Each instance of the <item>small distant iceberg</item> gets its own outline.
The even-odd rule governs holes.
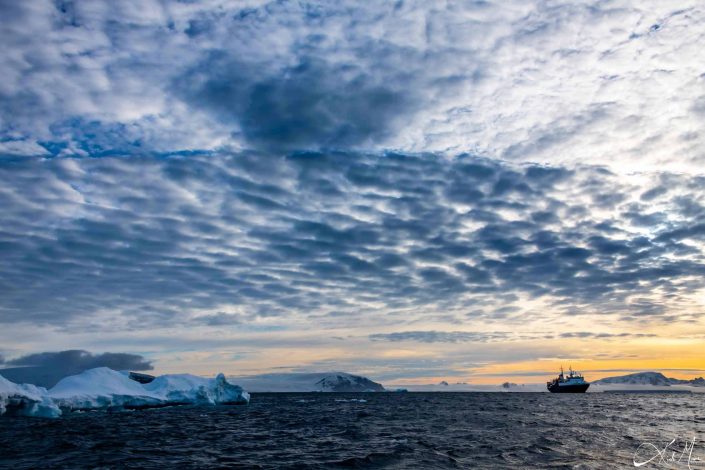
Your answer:
[[[26,384],[18,385],[0,377],[0,415],[9,414],[26,416],[57,417],[67,411],[141,409],[180,405],[236,405],[249,403],[250,397],[242,388],[227,381],[224,375],[220,374],[214,378],[205,378],[187,374],[175,374],[158,376],[148,383],[142,383],[130,378],[129,374],[119,372],[105,367],[88,370],[76,375],[65,377],[49,390]]]
[[[525,384],[518,384],[511,382],[507,382],[500,384],[479,384],[463,382],[452,382],[444,380],[438,383],[428,384],[400,384],[399,386],[411,392],[501,392],[541,392],[546,391],[545,384],[535,384],[531,383]]]

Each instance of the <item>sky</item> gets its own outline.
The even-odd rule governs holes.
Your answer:
[[[705,373],[705,65],[705,5],[696,0],[678,2],[612,0],[554,1],[330,1],[0,0],[0,208],[0,366],[115,365],[165,372],[244,375],[282,371],[344,371],[363,374],[386,384],[451,382],[540,382],[568,364],[595,378],[622,372],[660,369],[677,378]]]

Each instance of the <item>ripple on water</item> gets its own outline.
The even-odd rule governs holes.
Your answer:
[[[228,407],[181,407],[129,413],[78,413],[56,420],[0,418],[0,467],[17,470],[41,467],[53,468],[101,467],[116,468],[400,468],[492,468],[514,466],[518,468],[623,468],[631,466],[633,454],[641,442],[667,443],[673,438],[696,439],[695,453],[705,460],[705,420],[699,395],[633,394],[588,394],[576,396],[558,396],[545,393],[404,393],[376,393],[368,394],[254,394],[250,406]],[[697,442],[703,442],[703,449],[698,449]]]

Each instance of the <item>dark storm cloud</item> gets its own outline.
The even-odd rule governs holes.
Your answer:
[[[62,378],[71,375],[77,374],[85,370],[98,367],[108,367],[115,370],[126,370],[141,371],[154,369],[151,362],[139,355],[124,353],[111,353],[93,354],[87,351],[79,350],[65,350],[67,351],[34,353],[6,361],[4,369],[0,369],[0,375],[14,382],[21,383],[29,383],[46,387],[51,387]]]

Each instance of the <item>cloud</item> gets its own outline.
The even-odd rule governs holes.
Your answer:
[[[153,370],[152,364],[139,355],[124,353],[111,353],[93,354],[89,352],[81,350],[66,350],[58,352],[44,352],[31,354],[7,361],[7,365],[16,366],[49,367],[64,370],[84,370],[97,367],[108,367],[117,370]]]
[[[666,2],[422,2],[305,2],[252,0],[185,2],[62,2],[31,0],[1,3],[0,102],[0,323],[15,330],[35,327],[73,335],[170,329],[228,333],[262,331],[343,333],[344,329],[418,334],[417,341],[473,342],[488,339],[458,331],[461,327],[512,331],[514,327],[602,318],[626,327],[697,324],[702,314],[705,197],[702,71],[705,12],[695,0],[674,7]]]
[[[410,331],[387,333],[379,333],[370,335],[369,340],[374,341],[401,342],[405,341],[427,343],[451,343],[472,342],[476,343],[499,342],[542,340],[558,338],[577,338],[581,339],[588,338],[606,340],[625,338],[649,338],[659,336],[655,334],[637,333],[618,333],[566,332],[556,335],[544,333],[525,333],[519,334],[499,331],[487,332],[439,331],[433,330],[429,331]]]
[[[117,370],[126,370],[141,371],[153,369],[152,363],[140,355],[124,353],[107,353],[95,354],[81,350],[64,350],[66,351],[34,353],[6,361],[4,365],[6,368],[0,370],[1,376],[18,383],[29,383],[46,387],[51,387],[62,378],[71,375],[77,374],[85,370],[98,367],[107,367]]]
[[[570,168],[500,162],[476,157],[327,151],[279,155],[266,152],[215,153],[207,155],[160,155],[126,159],[7,160],[0,163],[1,201],[6,210],[0,216],[0,248],[6,261],[1,269],[4,294],[0,309],[1,323],[32,322],[87,330],[113,328],[141,329],[148,325],[246,325],[269,318],[286,323],[296,315],[321,316],[332,325],[360,315],[372,322],[382,313],[409,311],[412,319],[445,311],[447,321],[460,322],[469,318],[514,319],[530,312],[518,301],[538,298],[552,315],[613,314],[628,321],[696,319],[700,311],[687,301],[701,286],[703,254],[697,229],[705,194],[695,178],[672,174],[669,191],[651,199],[649,208],[665,215],[648,226],[634,216],[641,194],[662,183],[663,173],[632,180],[591,165]]]
[[[604,164],[623,172],[634,168],[696,171],[703,163],[702,102],[702,50],[704,13],[696,0],[673,6],[663,2],[523,2],[448,2],[441,4],[418,1],[383,3],[261,1],[141,2],[140,8],[102,0],[87,3],[32,0],[1,3],[4,22],[0,30],[4,47],[0,59],[6,78],[0,86],[0,152],[15,155],[131,155],[149,152],[259,148],[279,151],[330,148],[459,153],[467,152],[516,161],[570,165],[578,163]]]
[[[256,76],[259,67],[220,57],[207,59],[186,76],[179,79],[176,90],[193,106],[210,112],[221,122],[229,122],[238,127],[250,145],[273,150],[363,147],[381,142],[399,130],[393,125],[412,109],[412,84],[396,83],[391,85],[382,78],[373,76],[351,64],[337,65],[328,63],[319,58],[301,57],[296,64],[283,70],[277,70],[269,77]]]
[[[392,342],[411,341],[427,343],[434,343],[439,342],[446,343],[469,342],[482,342],[504,340],[508,338],[509,334],[498,332],[491,333],[477,332],[463,332],[455,331],[451,332],[431,331],[408,331],[383,334],[374,334],[370,335],[370,340],[375,341],[388,341]]]
[[[605,333],[583,332],[566,332],[559,335],[562,338],[586,338],[607,339],[630,338],[647,338],[655,337],[659,336],[655,334],[635,333]]]

